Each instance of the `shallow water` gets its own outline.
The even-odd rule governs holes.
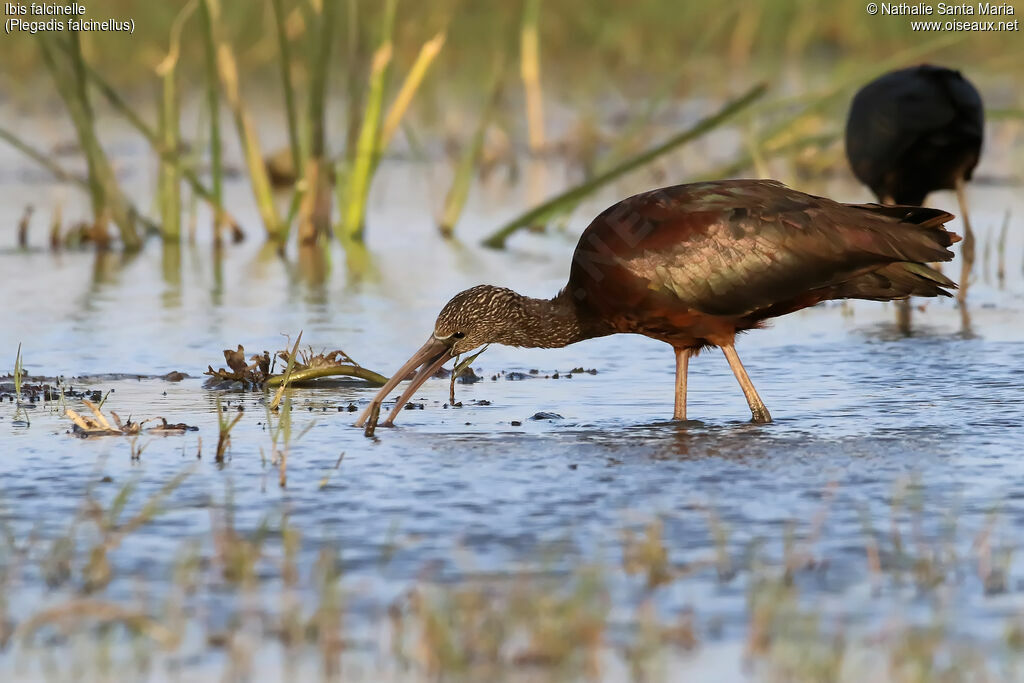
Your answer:
[[[725,551],[731,571],[698,571],[657,595],[657,609],[668,616],[692,608],[707,646],[737,648],[749,634],[752,569],[743,559],[756,542],[766,562],[782,564],[785,542],[793,530],[821,561],[797,576],[802,598],[825,616],[865,630],[898,614],[912,623],[934,611],[888,573],[881,579],[869,570],[865,518],[884,534],[893,525],[912,525],[917,543],[948,542],[970,566],[978,537],[994,523],[993,544],[1015,545],[1024,521],[1024,413],[1020,403],[1024,381],[1024,209],[1017,186],[978,185],[971,190],[980,257],[966,317],[951,301],[930,301],[914,315],[914,334],[900,335],[892,306],[865,302],[827,305],[786,317],[741,339],[738,350],[776,422],[751,425],[745,401],[721,354],[707,351],[690,365],[689,424],[671,423],[673,356],[668,346],[632,335],[596,339],[561,350],[490,349],[475,362],[485,381],[456,387],[462,408],[447,408],[448,381],[430,380],[417,395],[425,409],[402,412],[398,426],[366,439],[345,406],[366,404],[375,389],[360,383],[291,390],[293,433],[310,430],[290,446],[285,489],[268,461],[271,442],[263,394],[204,389],[201,374],[208,364],[222,367],[221,350],[242,343],[248,352],[285,348],[297,331],[315,350],[342,348],[367,367],[389,374],[424,340],[438,309],[455,291],[480,282],[507,285],[531,295],[551,295],[563,284],[576,233],[605,204],[644,187],[642,177],[619,185],[579,211],[566,234],[518,236],[507,254],[478,249],[475,241],[517,208],[520,197],[495,185],[477,193],[459,230],[465,242],[446,245],[420,207],[430,206],[431,169],[395,162],[374,186],[369,263],[361,270],[336,253],[319,278],[303,273],[293,253],[285,262],[250,240],[217,262],[203,246],[163,255],[155,244],[139,255],[0,250],[5,289],[0,324],[0,350],[11,368],[19,341],[30,375],[63,376],[71,386],[112,390],[103,408],[139,419],[158,416],[200,427],[182,435],[140,437],[141,460],[131,461],[129,438],[75,439],[59,408],[44,403],[30,410],[31,427],[14,426],[14,405],[0,402],[0,510],[16,539],[65,535],[88,489],[107,501],[127,482],[137,482],[130,510],[185,468],[193,472],[169,498],[169,509],[111,554],[119,578],[105,592],[112,598],[165,591],[184,540],[204,539],[230,491],[238,529],[250,532],[283,514],[302,532],[301,564],[309,566],[321,546],[340,547],[354,630],[373,642],[372,619],[414,582],[509,576],[521,571],[560,576],[585,563],[603,566],[611,574],[613,639],[626,637],[641,587],[619,571],[625,532],[660,518],[670,562],[683,566]],[[946,587],[941,612],[951,631],[983,646],[1001,641],[1007,618],[1024,611],[1024,567],[1010,562],[1002,591],[986,592],[978,575],[958,568]],[[26,615],[67,598],[67,593],[49,592],[35,570],[8,586],[10,614]],[[19,177],[5,156],[7,184],[0,188],[0,224],[15,225],[26,193],[39,191],[36,179]],[[227,462],[214,463],[218,398],[246,412],[233,433]],[[858,186],[835,182],[803,189],[853,201],[867,198]],[[704,655],[690,663],[699,673],[724,675],[736,658]],[[202,670],[221,656],[197,642],[183,661]],[[1012,217],[1000,283],[996,241],[1006,210]],[[23,655],[0,655],[0,670],[18,665]],[[177,383],[155,378],[173,370],[191,375]],[[32,243],[43,245],[43,221],[37,216]],[[942,194],[932,203],[955,211],[953,196]],[[247,200],[244,183],[230,187],[240,204]],[[540,373],[514,382],[500,372]],[[216,595],[200,598],[216,619]],[[529,420],[543,410],[560,419]],[[567,374],[580,365],[598,374]],[[94,377],[109,372],[146,378]]]

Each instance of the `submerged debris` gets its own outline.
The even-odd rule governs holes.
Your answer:
[[[561,415],[553,412],[548,412],[542,411],[536,413],[528,419],[533,421],[552,420],[559,420],[564,418]]]
[[[292,369],[288,384],[293,385],[325,377],[338,376],[356,377],[378,385],[386,383],[387,377],[361,366],[342,350],[314,352],[312,347],[297,351],[293,360],[291,350],[279,350],[273,356],[267,351],[251,356],[246,362],[245,349],[239,344],[236,350],[227,349],[223,352],[228,369],[214,369],[210,365],[204,374],[216,380],[238,382],[253,390],[280,385],[284,379],[285,373],[273,374],[272,360],[280,359],[286,365],[292,360]]]
[[[81,399],[93,416],[84,416],[70,408],[65,408],[65,414],[74,422],[73,433],[83,438],[89,437],[114,435],[121,436],[135,436],[143,431],[142,427],[148,422],[160,420],[161,424],[144,431],[155,433],[180,433],[186,431],[198,431],[197,427],[183,423],[169,424],[165,418],[159,417],[134,423],[130,418],[124,423],[116,412],[110,411],[111,420],[107,418],[96,404],[87,399]]]
[[[270,374],[271,357],[267,351],[251,356],[250,363],[246,363],[244,347],[239,344],[236,350],[226,349],[222,352],[229,369],[223,369],[214,370],[210,365],[204,374],[221,380],[241,382],[251,388],[263,387]]]

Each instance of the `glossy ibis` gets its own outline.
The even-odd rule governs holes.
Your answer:
[[[871,189],[882,203],[920,206],[931,192],[939,190],[956,190],[964,225],[963,262],[958,300],[963,303],[974,256],[974,238],[969,221],[964,183],[970,179],[979,160],[983,139],[984,117],[982,100],[974,86],[957,71],[933,65],[922,65],[888,73],[867,84],[855,95],[850,108],[845,137],[847,157],[856,177]]]
[[[959,238],[943,226],[953,216],[941,210],[920,207],[844,204],[795,191],[771,180],[734,180],[667,187],[630,197],[604,210],[583,233],[574,253],[567,286],[552,299],[533,299],[503,288],[482,284],[459,293],[441,310],[429,339],[379,392],[355,424],[362,426],[397,384],[417,370],[384,424],[390,424],[418,387],[448,360],[490,342],[521,347],[553,348],[616,333],[636,333],[664,341],[674,347],[676,360],[675,419],[685,419],[688,359],[705,347],[721,347],[748,401],[755,422],[772,420],[733,347],[736,333],[761,327],[766,320],[833,299],[891,300],[913,296],[947,296],[954,283],[926,264],[953,258],[947,247]]]

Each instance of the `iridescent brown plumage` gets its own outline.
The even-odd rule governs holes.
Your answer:
[[[359,426],[401,380],[420,368],[384,424],[390,424],[415,390],[449,359],[487,343],[550,348],[616,333],[639,333],[671,344],[676,352],[676,419],[685,419],[685,385],[689,357],[704,347],[721,346],[746,396],[755,421],[767,422],[771,419],[733,348],[736,334],[762,325],[765,320],[833,299],[855,298],[885,301],[913,296],[948,296],[955,284],[926,264],[953,258],[947,247],[959,238],[942,227],[952,216],[944,211],[917,207],[843,204],[795,191],[775,181],[734,180],[667,187],[630,197],[603,211],[583,233],[573,256],[568,285],[551,300],[527,298],[507,289],[483,285],[459,293],[441,310],[429,341],[391,378],[356,422]]]

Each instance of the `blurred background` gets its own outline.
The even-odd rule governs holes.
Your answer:
[[[163,0],[94,0],[78,20],[131,22],[135,32],[11,32],[0,37],[0,356],[0,511],[0,678],[7,680],[512,680],[1020,681],[1024,676],[1024,568],[1019,561],[1024,502],[1020,393],[1024,380],[1024,42],[1019,31],[912,31],[910,16],[869,15],[862,0],[671,1],[667,0]],[[575,243],[593,216],[623,197],[664,185],[736,177],[770,178],[844,202],[875,201],[845,163],[842,134],[853,93],[883,72],[926,62],[962,70],[986,102],[985,144],[968,193],[978,248],[967,302],[917,300],[899,325],[893,305],[837,301],[778,319],[740,341],[744,362],[777,421],[756,426],[721,354],[708,352],[691,364],[690,422],[671,422],[673,356],[662,342],[619,334],[554,350],[490,348],[461,377],[427,381],[395,428],[368,438],[351,424],[377,386],[428,334],[439,309],[456,291],[485,282],[548,297],[564,285]],[[341,377],[279,390],[260,381],[260,357],[280,372],[295,351]],[[935,192],[926,203],[960,214],[953,192]]]

